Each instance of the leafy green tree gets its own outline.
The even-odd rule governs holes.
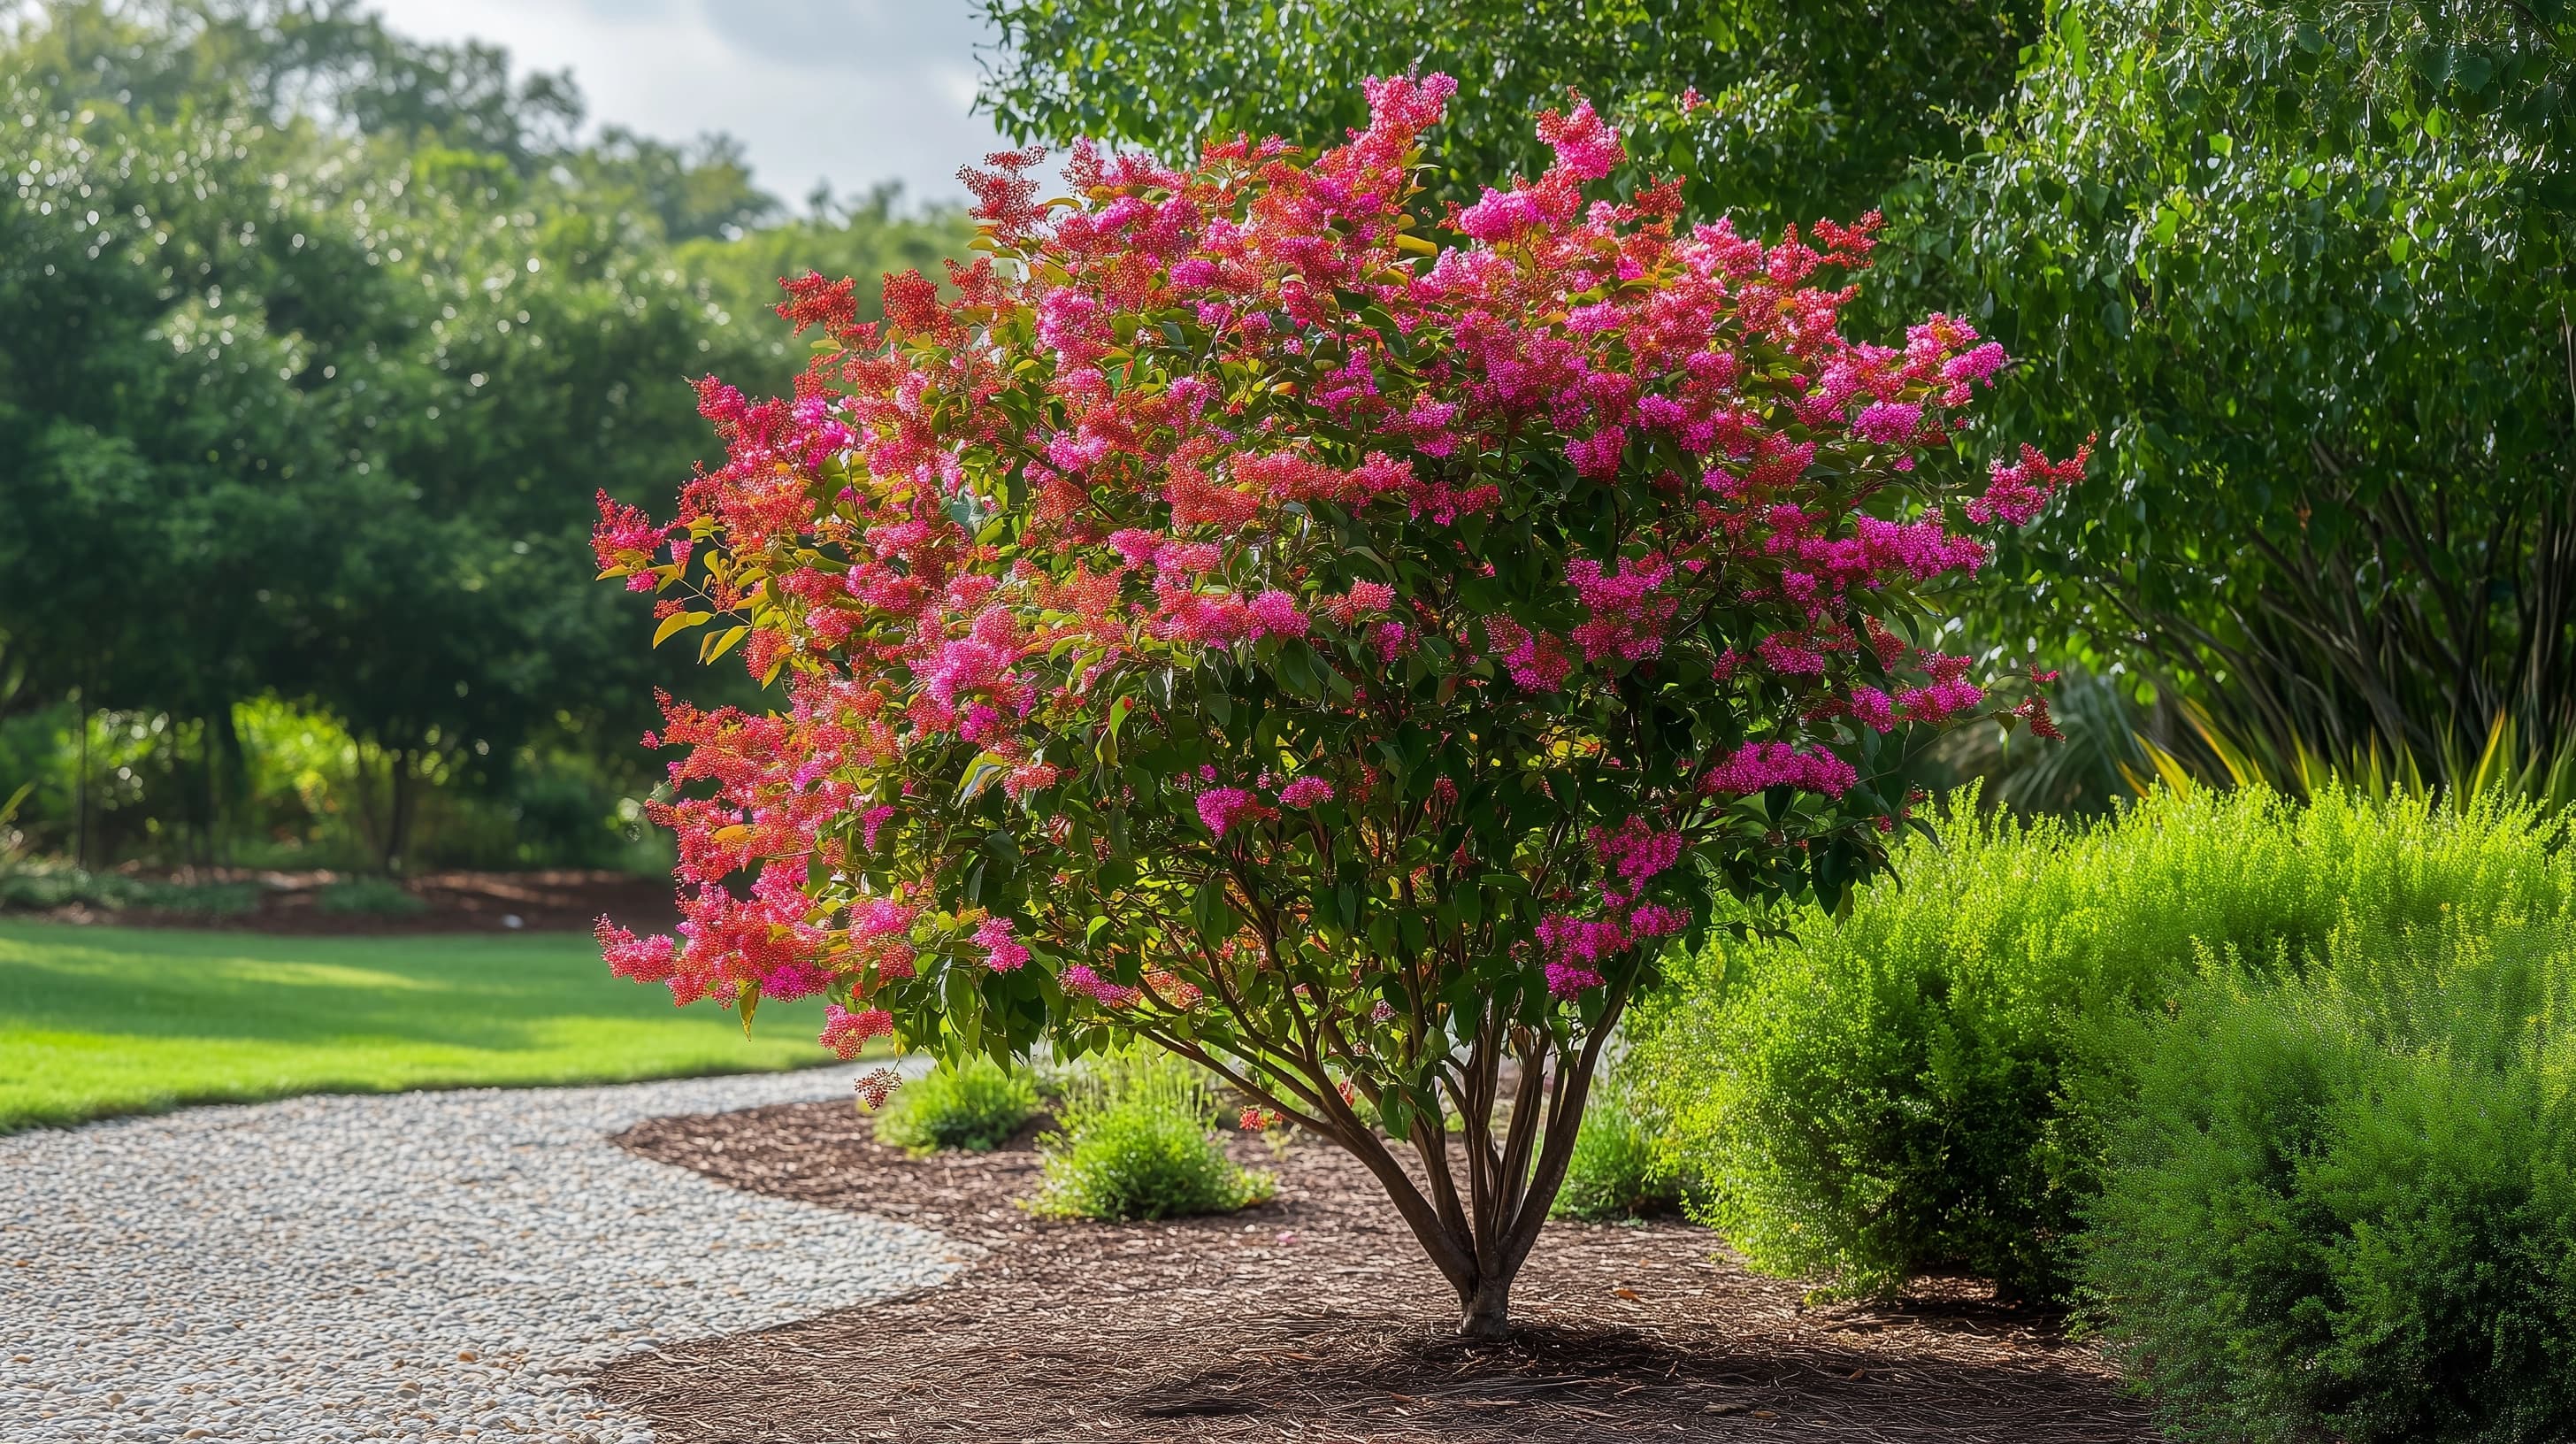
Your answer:
[[[566,80],[514,81],[499,51],[415,45],[348,7],[176,0],[139,6],[53,5],[0,42],[0,94],[19,152],[0,226],[0,459],[17,525],[0,535],[0,656],[29,706],[79,693],[85,706],[174,713],[201,751],[182,807],[201,844],[248,775],[231,725],[235,704],[268,693],[309,700],[342,718],[383,770],[375,838],[387,864],[400,864],[424,783],[501,790],[529,748],[610,744],[623,769],[670,667],[611,640],[628,608],[595,586],[586,542],[595,490],[662,506],[705,446],[688,379],[714,369],[784,379],[794,367],[764,321],[779,278],[818,264],[865,272],[932,262],[962,236],[951,218],[916,223],[879,204],[819,213],[775,234],[751,228],[778,213],[722,137],[680,147],[612,131],[588,148],[561,150],[580,103]]]
[[[1960,114],[1982,113],[2010,89],[2019,48],[2039,27],[2035,0],[1887,0],[1878,4],[1803,5],[1760,0],[1335,0],[1291,6],[1260,0],[980,0],[1001,41],[988,61],[984,101],[1006,134],[1062,144],[1083,135],[1178,154],[1212,134],[1334,136],[1367,120],[1352,83],[1357,75],[1442,71],[1464,78],[1453,127],[1431,153],[1446,195],[1463,202],[1515,172],[1535,176],[1547,163],[1530,121],[1575,86],[1623,126],[1641,166],[1690,176],[1690,202],[1703,212],[1731,211],[1764,227],[1865,211],[1916,157],[1954,154],[1962,145]]]
[[[2499,717],[2530,738],[2565,737],[2576,724],[2576,340],[2570,329],[2569,56],[2576,16],[2498,3],[2313,6],[2228,0],[2071,0],[1976,155],[1929,166],[1893,210],[1892,301],[1959,306],[2044,374],[2007,392],[2003,435],[2103,431],[2103,460],[2075,501],[2005,548],[1983,616],[1991,634],[2014,638],[2071,624],[2084,643],[2179,681],[2252,750],[2348,759],[2371,749],[2471,759]]]

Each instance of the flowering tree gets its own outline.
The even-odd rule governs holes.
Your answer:
[[[952,1054],[1088,1049],[1143,1038],[1195,1061],[1366,1163],[1460,1298],[1466,1333],[1502,1332],[1510,1286],[1560,1185],[1603,1042],[1664,951],[1703,931],[1718,896],[1833,895],[1878,861],[1905,808],[1869,780],[1891,730],[1995,712],[2049,731],[2042,701],[1994,698],[1961,658],[1922,648],[1943,620],[1926,593],[1987,555],[1953,523],[2024,523],[2077,467],[2032,452],[1955,497],[1940,464],[1972,390],[2005,363],[1964,324],[1934,316],[1896,349],[1847,342],[1836,326],[1872,223],[1762,245],[1720,225],[1681,229],[1673,187],[1586,204],[1621,143],[1585,104],[1541,122],[1557,164],[1465,208],[1422,214],[1412,167],[1454,84],[1435,76],[1370,84],[1371,126],[1309,161],[1277,141],[1212,143],[1191,170],[1076,148],[1068,170],[1084,199],[1037,205],[1027,152],[974,176],[986,257],[950,270],[954,299],[917,273],[887,280],[883,327],[855,324],[851,282],[793,281],[783,315],[822,334],[794,399],[754,402],[710,379],[701,402],[731,448],[667,527],[605,500],[596,543],[605,571],[664,594],[660,637],[725,617],[701,647],[787,685],[785,714],[666,708],[681,797],[655,813],[678,833],[686,920],[675,938],[601,929],[615,971],[751,1011],[762,997],[829,996],[827,1043],[849,1054],[875,1035]]]

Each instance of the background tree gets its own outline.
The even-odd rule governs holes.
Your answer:
[[[1257,0],[981,0],[999,40],[987,63],[982,100],[1006,135],[1062,145],[1082,136],[1133,144],[1173,157],[1208,135],[1335,137],[1367,120],[1349,77],[1434,70],[1471,78],[1447,133],[1430,142],[1445,196],[1463,201],[1514,173],[1535,175],[1549,163],[1530,122],[1575,86],[1624,128],[1641,167],[1688,177],[1687,200],[1704,213],[1731,212],[1755,228],[1865,212],[1917,157],[1955,155],[1967,142],[1961,126],[2009,92],[2020,49],[2039,29],[2037,0],[1888,0],[1875,4],[1800,5],[1764,0],[1342,0],[1286,7]]]
[[[900,214],[892,195],[788,223],[722,136],[679,146],[613,129],[579,142],[580,98],[566,76],[515,77],[500,51],[406,41],[351,5],[154,0],[53,5],[28,13],[0,44],[14,191],[0,205],[0,478],[16,521],[0,538],[0,624],[17,708],[169,712],[180,787],[143,808],[186,830],[198,862],[221,848],[245,778],[233,710],[267,694],[321,709],[348,725],[375,780],[361,791],[379,861],[403,860],[422,785],[507,799],[531,757],[568,752],[639,791],[651,784],[630,748],[669,669],[612,640],[619,604],[588,584],[590,496],[599,488],[662,505],[703,445],[688,378],[714,367],[782,386],[800,363],[756,317],[776,301],[776,279],[820,263],[867,273],[925,263],[963,243],[953,216]],[[76,832],[67,787],[39,796],[22,819],[46,843]]]
[[[2006,549],[1983,615],[1996,636],[2073,629],[2091,649],[2176,680],[2255,751],[2350,760],[2369,751],[2471,761],[2499,719],[2545,747],[2576,729],[2576,344],[2569,328],[2569,23],[2552,11],[2497,4],[2312,6],[2164,0],[2069,5],[1978,153],[1927,167],[1896,208],[1898,297],[1970,308],[2016,353],[2050,358],[2045,374],[2010,390],[1999,416],[2044,433],[2081,417],[2104,428],[2104,465],[2073,505]]]

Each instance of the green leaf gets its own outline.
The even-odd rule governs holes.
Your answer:
[[[681,611],[664,619],[653,634],[652,645],[656,647],[678,632],[707,622],[711,617],[711,613],[700,611]]]
[[[702,645],[700,660],[701,664],[708,664],[722,657],[743,639],[751,628],[746,623],[712,635]]]
[[[957,796],[960,802],[971,800],[992,783],[1008,773],[1012,765],[1009,759],[990,751],[984,751],[971,760],[960,781]]]

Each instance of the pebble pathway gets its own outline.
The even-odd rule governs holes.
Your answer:
[[[657,1344],[769,1326],[935,1284],[957,1268],[958,1249],[932,1233],[870,1217],[728,1190],[693,1173],[638,1159],[605,1139],[644,1117],[848,1096],[847,1069],[808,1072],[577,1089],[493,1090],[296,1099],[0,1137],[0,1439],[12,1444],[105,1440],[542,1440],[645,1444],[651,1431],[603,1406],[582,1384],[601,1362]]]

